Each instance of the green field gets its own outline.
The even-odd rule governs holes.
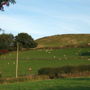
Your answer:
[[[85,52],[89,52],[90,50],[90,48],[70,48],[66,49],[52,50],[31,50],[19,52],[19,72],[18,70],[20,76],[24,75],[37,74],[37,72],[40,68],[45,67],[59,67],[67,65],[77,65],[86,64],[90,64],[90,56],[80,56],[81,53]],[[0,56],[0,72],[2,73],[2,77],[15,77],[15,64],[16,56],[16,52],[11,52],[13,53],[10,53],[3,55]],[[32,71],[27,70],[31,67],[32,69]]]
[[[0,85],[0,90],[90,90],[90,78],[78,78],[74,79],[76,78],[72,79],[68,78],[69,79],[60,79],[52,80],[38,81],[25,82],[21,83],[8,84],[4,85],[6,84],[3,85]]]

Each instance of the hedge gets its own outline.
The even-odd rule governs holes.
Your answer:
[[[38,70],[38,75],[49,75],[50,78],[58,78],[62,77],[62,74],[72,74],[86,72],[90,72],[90,65],[81,65],[77,66],[69,66],[57,67],[53,68],[55,67],[50,67],[42,68]]]

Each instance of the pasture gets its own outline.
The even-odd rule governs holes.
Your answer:
[[[47,50],[43,49],[44,50],[38,49],[34,50],[22,51],[19,52],[19,68],[18,73],[19,71],[19,76],[21,76],[33,74],[37,74],[37,72],[40,68],[47,67],[59,67],[67,65],[81,65],[90,64],[90,57],[89,55],[85,56],[81,56],[81,53],[88,52],[90,51],[90,48],[68,48],[66,49],[57,49],[59,50],[49,49],[51,50],[45,49]],[[16,52],[10,52],[12,53],[5,54],[0,56],[0,73],[2,73],[2,77],[15,77],[15,72],[16,56]],[[30,70],[29,72],[29,68],[32,68],[31,72]]]
[[[37,81],[32,81],[20,83],[8,84],[0,85],[0,90],[90,90],[90,78],[68,78],[66,79],[61,79],[51,80]]]

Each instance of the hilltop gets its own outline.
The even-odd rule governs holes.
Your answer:
[[[90,45],[90,34],[64,34],[62,35],[56,35],[44,37],[36,40],[37,44],[38,42],[38,47],[36,48],[58,48],[71,47],[86,47]]]

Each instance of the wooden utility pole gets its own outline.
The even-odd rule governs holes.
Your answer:
[[[16,61],[16,79],[18,76],[18,62],[19,50],[19,45],[17,41],[17,50]]]

